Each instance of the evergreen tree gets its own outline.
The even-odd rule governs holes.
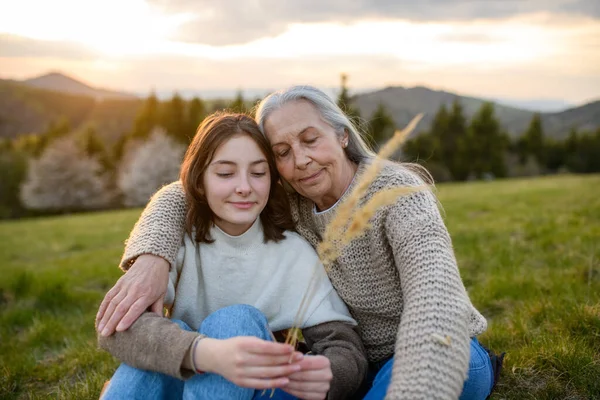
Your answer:
[[[449,127],[450,116],[446,107],[443,103],[434,117],[429,133],[433,140],[429,141],[433,147],[429,149],[430,157],[429,159],[433,161],[442,162],[442,153],[441,151],[442,141],[445,137]]]
[[[374,148],[376,149],[392,137],[395,129],[395,124],[393,119],[383,104],[379,103],[369,122],[369,127],[368,132],[370,137],[373,142]]]
[[[466,120],[464,116],[462,106],[458,100],[454,100],[451,113],[447,117],[445,128],[440,131],[440,155],[441,161],[448,169],[451,175],[454,180],[465,180],[469,177],[470,171],[469,151],[468,147],[470,143]]]
[[[238,91],[234,100],[230,103],[228,108],[233,112],[238,113],[246,113],[247,111],[243,94],[241,90],[238,90]]]
[[[114,169],[114,163],[104,143],[97,133],[96,126],[90,125],[80,132],[77,139],[81,148],[87,156],[98,160],[106,171]]]
[[[544,135],[540,116],[537,112],[533,117],[526,132],[523,134],[524,142],[524,148],[528,156],[533,156],[540,166],[545,164],[544,154],[545,152],[544,143]]]
[[[351,121],[356,122],[360,119],[360,114],[357,108],[353,106],[348,90],[347,85],[347,80],[348,78],[346,74],[341,74],[341,87],[339,95],[338,94],[337,104],[344,113],[349,117]]]
[[[197,97],[194,97],[190,102],[188,107],[187,130],[188,134],[194,135],[198,127],[205,117],[206,115],[206,109],[205,105],[203,101]]]
[[[501,130],[499,123],[496,118],[493,103],[485,102],[471,121],[470,128],[470,132],[472,139],[471,153],[470,157],[472,164],[472,170],[477,178],[481,178],[486,174],[490,173],[496,177],[502,177],[506,176],[505,153],[508,146],[508,140]]]
[[[183,100],[176,92],[170,101],[165,104],[163,116],[161,125],[166,129],[167,133],[178,140],[178,141],[187,145],[191,140],[193,136],[193,133],[188,132],[186,125],[185,105]]]
[[[146,139],[152,130],[159,124],[160,120],[159,102],[154,92],[153,91],[145,101],[135,120],[133,130],[131,137],[135,139]]]

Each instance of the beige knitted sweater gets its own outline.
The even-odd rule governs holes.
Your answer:
[[[370,361],[374,362],[395,355],[392,380],[386,396],[391,399],[458,399],[469,367],[469,339],[486,330],[486,320],[471,304],[459,274],[450,238],[439,211],[436,199],[430,191],[423,191],[399,199],[395,204],[380,209],[370,221],[372,228],[345,248],[328,275],[334,287],[345,302],[358,325],[357,330],[364,344]],[[138,255],[149,253],[164,257],[174,266],[183,233],[185,213],[185,199],[180,183],[173,183],[157,193],[144,211],[129,237],[121,266],[126,269]],[[292,209],[298,232],[314,246],[319,243],[325,227],[335,213],[335,206],[325,212],[317,213],[313,202],[294,193],[290,198]],[[422,181],[412,172],[401,165],[389,162],[370,186],[363,203],[384,188],[421,185]],[[350,193],[358,180],[354,179],[343,198]],[[357,174],[363,173],[365,166],[360,164]]]

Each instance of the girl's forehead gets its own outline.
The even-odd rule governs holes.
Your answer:
[[[240,134],[242,135],[237,135],[223,142],[216,150],[211,160],[211,164],[220,161],[245,162],[249,160],[255,161],[258,159],[266,159],[265,155],[256,141],[246,134]]]

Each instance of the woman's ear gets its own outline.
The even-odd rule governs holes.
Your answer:
[[[341,145],[344,149],[345,148],[348,146],[349,140],[349,134],[347,129],[344,129],[344,132],[341,139]]]

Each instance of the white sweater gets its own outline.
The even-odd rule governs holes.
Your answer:
[[[207,316],[221,308],[237,304],[247,304],[256,307],[266,316],[271,330],[276,331],[290,328],[299,309],[302,298],[311,282],[313,271],[317,268],[316,288],[300,327],[305,328],[332,321],[340,321],[356,325],[346,306],[333,288],[315,251],[305,239],[293,232],[285,232],[285,239],[277,243],[270,241],[265,243],[261,221],[257,219],[248,231],[234,238],[215,226],[209,231],[214,243],[197,243],[186,234],[178,254],[176,268],[172,268],[165,303],[168,307],[172,304],[171,317],[185,322],[196,331]]]

